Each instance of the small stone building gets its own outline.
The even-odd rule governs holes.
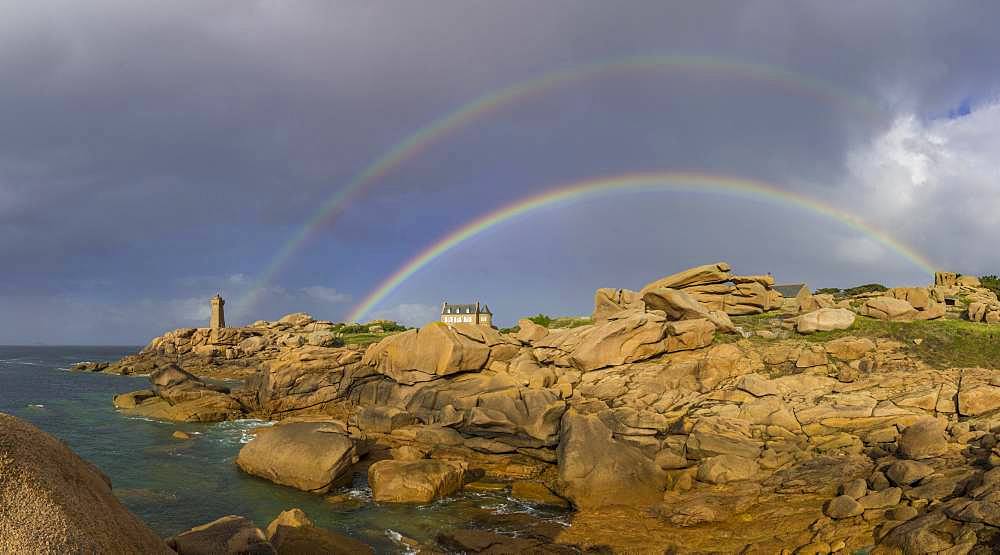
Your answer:
[[[450,304],[445,301],[442,305],[440,321],[447,324],[464,323],[470,323],[487,327],[492,327],[492,314],[487,305],[481,305],[478,301],[474,304]]]

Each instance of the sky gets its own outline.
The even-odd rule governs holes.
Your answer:
[[[928,269],[892,246],[900,243],[936,268],[978,275],[1000,272],[1000,174],[1000,76],[996,64],[1000,5],[993,2],[942,3],[913,0],[864,2],[516,0],[335,1],[0,0],[0,344],[141,344],[171,328],[208,325],[209,297],[220,291],[233,326],[303,310],[323,319],[341,321],[411,259],[468,223],[525,198],[571,184],[637,173],[685,172],[754,180],[852,216],[877,234],[791,203],[712,191],[615,192],[545,205],[494,225],[434,258],[386,294],[361,319],[392,318],[414,326],[436,318],[441,302],[487,302],[501,326],[531,314],[589,315],[597,287],[640,288],[649,281],[695,265],[727,260],[738,274],[773,273],[779,282],[806,282],[813,288],[862,284],[919,285],[933,281]],[[357,177],[414,134],[476,100],[522,83],[521,92],[426,139],[337,205]],[[615,65],[615,61],[656,57],[689,60],[686,65]],[[545,77],[601,63],[609,69],[554,82]]]

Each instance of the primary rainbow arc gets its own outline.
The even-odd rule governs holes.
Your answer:
[[[485,214],[447,234],[409,260],[382,282],[362,300],[347,317],[347,321],[358,321],[414,274],[442,255],[469,239],[519,216],[549,205],[614,192],[655,191],[728,194],[753,198],[808,210],[842,223],[885,246],[911,262],[929,275],[936,271],[935,265],[920,253],[855,216],[837,208],[801,194],[783,190],[766,182],[738,177],[682,172],[657,172],[628,174],[582,181],[569,184],[520,200],[494,211]]]

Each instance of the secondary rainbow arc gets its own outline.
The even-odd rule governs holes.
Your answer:
[[[785,87],[794,92],[806,94],[870,115],[880,113],[876,104],[827,82],[770,65],[698,55],[641,55],[595,61],[549,72],[483,95],[420,128],[386,151],[330,196],[294,235],[282,246],[254,284],[243,304],[253,306],[257,296],[274,278],[300,248],[326,223],[336,218],[352,200],[360,196],[376,182],[406,161],[411,159],[452,132],[518,101],[532,97],[569,83],[631,71],[666,70],[704,71],[744,77]]]
[[[855,216],[840,209],[799,193],[784,190],[766,182],[738,177],[682,172],[659,172],[628,174],[581,181],[565,185],[514,202],[494,211],[485,214],[457,228],[426,248],[401,266],[366,296],[347,317],[347,321],[358,321],[414,274],[450,250],[472,238],[512,219],[540,208],[563,202],[604,194],[631,191],[654,191],[728,194],[753,198],[808,210],[839,222],[878,242],[931,275],[936,271],[935,265],[922,254]]]

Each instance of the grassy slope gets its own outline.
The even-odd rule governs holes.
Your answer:
[[[909,322],[886,322],[862,316],[858,316],[853,326],[848,330],[820,332],[806,336],[797,336],[809,342],[825,342],[839,337],[852,336],[893,339],[902,342],[910,355],[921,359],[930,365],[938,368],[957,367],[971,367],[1000,368],[1000,325],[991,325],[951,319]],[[750,328],[765,328],[767,320],[776,317],[778,313],[733,318],[735,324]],[[917,345],[913,340],[922,340]],[[757,338],[753,341],[765,341]]]

